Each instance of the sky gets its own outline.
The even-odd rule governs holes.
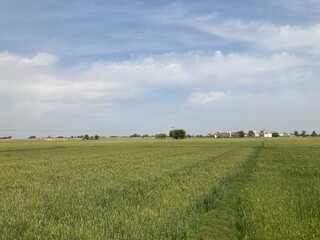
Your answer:
[[[283,132],[302,131],[320,131],[320,81],[320,0],[314,0],[245,0],[241,1],[219,0],[190,1],[91,0],[66,1],[62,0],[0,0],[0,136],[27,137],[31,135],[42,136],[66,136],[87,134],[118,135],[168,133],[173,127],[185,129],[189,134],[206,134],[218,131],[258,130],[265,129]]]

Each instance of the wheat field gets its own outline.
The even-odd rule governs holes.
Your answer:
[[[319,239],[320,199],[319,162],[320,144],[319,139],[229,139],[191,139],[178,141],[166,140],[137,140],[133,141],[119,140],[82,141],[24,142],[0,142],[0,239],[185,239],[200,235],[205,213],[219,210],[218,199],[224,197],[220,195],[221,189],[228,191],[228,186],[238,178],[251,162],[254,166],[241,186],[231,190],[233,211],[230,217],[232,225],[226,229],[234,232],[235,239],[285,239]]]

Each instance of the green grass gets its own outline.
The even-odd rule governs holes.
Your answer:
[[[258,149],[257,153],[240,173],[231,180],[228,187],[222,192],[223,196],[216,202],[217,208],[213,211],[211,211],[203,216],[203,223],[194,239],[280,239],[320,239],[320,139],[297,139],[269,139]]]
[[[241,191],[238,197],[236,206],[238,218],[239,237],[242,239],[320,239],[320,141],[317,139],[296,139],[289,141],[279,140],[267,141],[264,149],[261,153],[258,159],[256,168],[252,174],[250,180]]]
[[[319,239],[320,199],[320,139],[204,139],[175,141],[168,140],[102,141],[20,142],[0,142],[0,239],[185,239],[189,238],[198,239]]]
[[[211,208],[213,196],[216,190],[246,162],[254,152],[258,143],[254,141],[221,141],[207,140],[163,141],[125,141],[59,142],[32,142],[0,143],[0,226],[2,239],[55,239],[59,238],[70,239],[186,239],[200,223],[201,213]]]

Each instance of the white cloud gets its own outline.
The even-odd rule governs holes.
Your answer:
[[[306,60],[285,52],[274,54],[268,57],[245,55],[233,53],[225,55],[220,52],[216,52],[213,58],[205,62],[204,69],[209,76],[218,81],[225,81],[235,83],[252,83],[250,84],[266,82],[276,82],[280,81],[280,76],[284,74],[287,75],[297,67],[306,64]],[[290,78],[286,78],[281,80],[289,81],[293,80]],[[281,71],[281,75],[276,75]]]
[[[207,15],[209,16],[204,16],[192,18],[183,22],[185,24],[196,28],[203,31],[208,32],[221,37],[237,41],[242,41],[273,51],[288,51],[311,54],[320,54],[320,48],[319,44],[320,40],[320,23],[307,26],[285,25],[276,25],[263,22],[236,20],[231,19],[221,22],[216,15]]]
[[[48,53],[39,53],[32,57],[26,57],[17,55],[7,52],[0,52],[0,66],[3,65],[14,65],[29,66],[33,67],[38,66],[45,66],[53,64],[57,62],[58,62],[59,58],[58,57]]]
[[[233,53],[225,54],[220,51],[213,52],[190,52],[183,54],[170,53],[161,55],[136,58],[128,61],[108,62],[95,62],[86,66],[80,65],[67,70],[54,66],[47,68],[35,68],[17,63],[26,58],[8,53],[0,53],[0,69],[2,76],[0,83],[0,94],[12,98],[12,108],[18,106],[28,108],[38,116],[42,113],[69,108],[71,112],[75,109],[82,110],[94,105],[111,104],[121,101],[127,101],[131,99],[141,99],[153,92],[162,92],[161,88],[184,89],[185,95],[178,98],[185,98],[189,104],[203,105],[215,102],[227,96],[224,89],[248,91],[253,90],[246,90],[250,85],[261,89],[276,86],[280,92],[284,85],[294,87],[307,81],[311,83],[315,81],[319,72],[319,63],[315,62],[310,63],[308,59],[284,52],[277,53],[266,56],[259,56]],[[193,92],[195,88],[199,90],[188,97],[187,92]]]
[[[55,56],[47,53],[38,53],[38,54],[31,58],[25,57],[21,58],[18,62],[18,64],[28,66],[45,66],[53,64],[57,62],[58,61],[58,57]]]
[[[219,92],[207,92],[209,93],[201,92],[195,92],[191,94],[188,99],[188,102],[194,105],[206,105],[214,102],[227,96],[228,94],[229,93]]]
[[[294,26],[289,26],[291,25],[276,27],[278,26],[270,26],[266,31],[266,37],[261,40],[263,44],[272,50],[285,49],[296,52],[304,52],[310,54],[320,54],[320,48],[319,44],[320,40],[320,23],[312,26],[305,28]]]
[[[11,54],[8,52],[0,52],[0,66],[5,65],[17,63],[19,59],[19,57],[15,55]]]

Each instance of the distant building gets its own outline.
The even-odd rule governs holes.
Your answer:
[[[221,132],[217,132],[213,134],[209,134],[208,136],[216,138],[240,138],[241,136],[242,135],[238,132],[230,132],[232,131],[225,132],[219,131]]]
[[[254,133],[254,137],[260,137],[260,135],[257,131],[253,131]]]
[[[268,138],[272,138],[272,132],[270,131],[268,131],[264,129],[264,130],[261,131],[259,135],[260,135],[260,137]]]
[[[219,131],[221,132],[217,132],[214,134],[215,138],[231,138],[232,137],[232,133],[230,132],[223,132]]]
[[[272,138],[272,133],[265,133],[264,132],[263,137],[268,138]]]
[[[240,138],[241,137],[241,133],[239,132],[232,132],[231,135],[232,138]]]
[[[279,133],[279,136],[282,137],[292,137],[295,135],[288,133]]]
[[[210,132],[207,136],[207,137],[212,138],[239,138],[243,137],[241,134],[242,131],[235,132],[227,131],[220,131],[212,134]],[[253,131],[254,135],[251,137],[259,138],[257,137],[271,138],[273,137],[273,133],[276,133],[273,131],[269,131],[264,129],[259,132],[257,131]],[[289,133],[279,133],[279,137],[294,137],[294,135]],[[248,136],[248,135],[244,135],[244,137],[249,137]]]

